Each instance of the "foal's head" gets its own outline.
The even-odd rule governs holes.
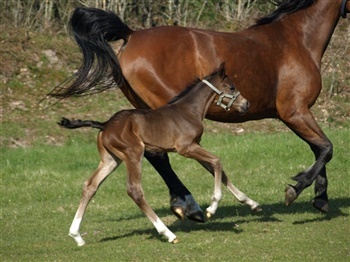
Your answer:
[[[206,77],[201,81],[209,86],[219,95],[219,99],[216,102],[216,104],[222,107],[226,110],[229,111],[232,106],[236,110],[240,113],[246,113],[249,108],[249,103],[240,93],[236,88],[231,78],[228,77],[225,72],[225,63],[222,63],[217,71],[210,75]]]

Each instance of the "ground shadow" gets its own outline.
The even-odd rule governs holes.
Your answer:
[[[350,216],[344,212],[340,209],[350,207],[350,198],[345,197],[343,198],[337,198],[329,200],[329,212],[326,214],[322,213],[313,207],[311,203],[307,201],[295,202],[290,206],[286,206],[281,202],[269,204],[261,204],[262,212],[255,213],[256,219],[249,221],[265,221],[276,222],[281,221],[273,216],[275,215],[280,214],[293,214],[310,213],[319,214],[320,216],[316,218],[297,221],[293,222],[293,224],[300,224],[323,221],[323,220],[328,221],[338,217],[345,216]],[[252,212],[246,206],[242,205],[238,206],[237,205],[233,206],[223,207],[221,211],[219,207],[217,214],[215,214],[215,218],[222,218],[226,217],[231,214],[238,214],[240,221],[236,221],[237,223],[242,222],[246,222],[243,217],[251,216]]]
[[[219,207],[215,215],[215,219],[221,219],[226,218],[229,216],[235,216],[243,217],[250,216],[253,214],[258,216],[263,221],[268,221],[270,216],[273,221],[273,215],[278,214],[288,214],[309,213],[322,214],[325,220],[330,220],[337,217],[342,216],[347,216],[349,215],[341,211],[341,208],[350,208],[350,197],[343,197],[339,198],[329,199],[329,211],[326,215],[317,210],[312,206],[311,202],[307,201],[300,201],[296,200],[292,205],[287,207],[283,202],[280,202],[268,204],[261,204],[262,212],[257,212],[251,211],[247,205],[243,205],[236,202],[234,205],[228,206],[219,206]],[[145,217],[143,213],[139,213],[132,215],[123,217],[108,219],[105,221],[120,221],[133,219],[137,219],[141,217]],[[159,208],[154,210],[159,217],[163,217],[171,215],[170,209],[166,208]],[[205,207],[209,206],[209,202],[202,205],[202,209],[205,210]]]
[[[197,223],[190,221],[177,221],[167,227],[173,232],[187,232],[187,233],[195,231],[208,231],[212,232],[217,231],[221,231],[226,232],[230,230],[234,233],[238,234],[244,231],[239,228],[235,222],[210,222],[210,227],[208,227],[208,224]],[[157,231],[153,228],[150,228],[142,230],[134,230],[129,233],[121,235],[103,238],[98,242],[103,242],[114,241],[119,239],[126,238],[137,235],[148,235],[147,239],[157,239],[164,242],[168,242],[165,238],[157,233]]]
[[[294,202],[291,206],[287,207],[282,202],[262,205],[261,206],[263,210],[257,213],[250,210],[248,206],[237,204],[230,206],[219,207],[213,219],[208,223],[197,223],[189,220],[181,221],[176,221],[168,226],[171,231],[176,232],[211,231],[209,232],[222,231],[226,232],[230,230],[234,233],[238,234],[244,232],[237,225],[245,223],[258,222],[284,222],[274,216],[278,214],[287,214],[310,213],[320,214],[320,216],[316,218],[297,221],[293,222],[294,225],[324,221],[328,221],[341,216],[349,216],[349,214],[344,213],[341,209],[350,207],[350,198],[344,197],[346,198],[339,198],[331,199],[329,203],[330,210],[328,214],[323,214],[312,207],[311,203],[306,201]],[[155,229],[151,228],[152,229],[138,230],[131,231],[130,233],[101,239],[100,242],[113,241],[118,239],[125,238],[136,235],[142,235],[147,234],[151,238],[155,238],[162,241],[166,241],[163,237],[159,235]],[[141,213],[136,215],[115,219],[109,219],[109,221],[116,221],[136,219],[143,217],[146,217]],[[165,208],[155,209],[155,211],[160,218],[170,215],[170,210]],[[219,221],[231,216],[233,217],[232,222]]]

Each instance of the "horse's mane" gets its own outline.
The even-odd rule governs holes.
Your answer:
[[[168,104],[172,104],[179,100],[180,99],[188,94],[191,90],[197,86],[201,85],[205,85],[204,84],[198,77],[192,84],[190,84],[182,91],[176,96],[171,99],[168,103]],[[209,81],[214,75],[218,74],[218,70],[216,70],[216,71],[208,76],[204,78]]]
[[[260,25],[267,24],[281,17],[282,16],[280,15],[293,13],[299,10],[305,9],[313,4],[318,0],[283,0],[281,1],[277,0],[273,0],[275,1],[270,0],[270,3],[271,2],[277,6],[278,6],[276,10],[270,14],[257,20],[255,25]]]

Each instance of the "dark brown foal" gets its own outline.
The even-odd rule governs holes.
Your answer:
[[[101,160],[97,169],[89,179],[85,182],[81,200],[69,233],[80,246],[85,244],[79,232],[80,225],[87,205],[104,179],[124,161],[127,171],[127,193],[150,220],[160,234],[165,236],[169,242],[177,243],[177,238],[164,224],[148,204],[144,196],[141,184],[141,162],[145,151],[155,153],[176,152],[185,157],[195,159],[208,165],[214,171],[215,183],[211,204],[207,209],[208,218],[215,213],[222,195],[221,188],[221,181],[227,181],[229,189],[243,202],[247,202],[253,208],[257,208],[258,204],[246,196],[231,184],[222,170],[220,160],[215,156],[202,148],[199,144],[203,131],[203,126],[202,122],[208,108],[212,103],[217,94],[220,95],[217,104],[229,110],[231,106],[242,114],[247,111],[249,104],[235,89],[231,79],[226,76],[222,65],[219,70],[193,86],[188,88],[178,96],[165,105],[155,110],[146,109],[142,110],[123,110],[113,115],[108,121],[103,123],[87,120],[70,120],[63,118],[59,125],[70,129],[86,126],[97,128],[101,130],[98,135],[98,148]],[[231,94],[223,94],[221,90]]]

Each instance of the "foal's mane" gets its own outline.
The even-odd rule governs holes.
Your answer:
[[[275,1],[269,0],[274,4],[278,6],[278,7],[275,11],[268,15],[257,20],[255,25],[261,25],[270,23],[280,17],[284,14],[288,14],[293,13],[299,10],[305,9],[313,4],[318,0],[283,0],[281,1],[277,0],[273,0]]]
[[[168,104],[172,104],[179,100],[180,99],[188,94],[195,86],[200,85],[204,85],[204,83],[198,78],[193,82],[195,83],[190,84],[182,91],[176,96],[171,99],[168,103]],[[209,81],[213,77],[220,72],[217,70],[211,74],[210,75],[205,77],[205,79]]]

